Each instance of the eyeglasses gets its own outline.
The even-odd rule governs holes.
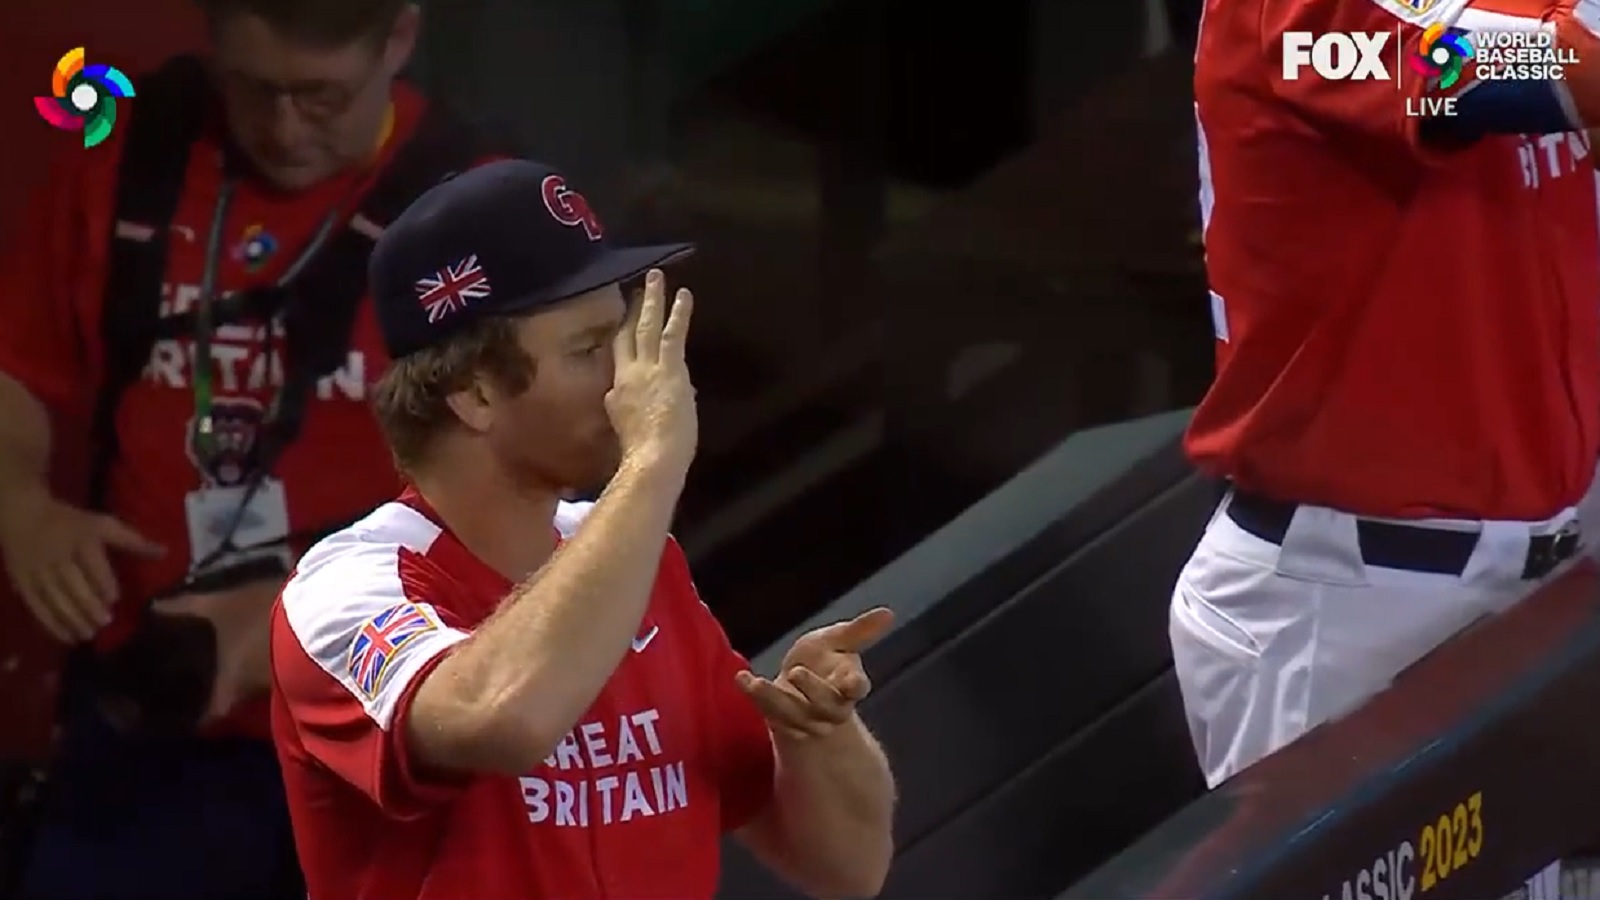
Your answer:
[[[214,80],[223,95],[230,101],[258,109],[269,109],[276,106],[280,98],[288,98],[299,114],[312,123],[325,124],[336,119],[348,110],[360,95],[373,84],[382,68],[382,60],[377,58],[366,72],[355,78],[343,81],[321,79],[290,83],[276,82],[233,70],[213,66]]]

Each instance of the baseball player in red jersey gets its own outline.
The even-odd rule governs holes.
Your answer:
[[[1193,417],[1185,447],[1201,469],[1232,484],[1173,591],[1170,628],[1175,662],[1200,763],[1212,785],[1379,692],[1404,668],[1466,625],[1514,604],[1574,554],[1578,543],[1575,507],[1592,481],[1600,445],[1600,254],[1590,144],[1582,126],[1600,106],[1597,0],[1208,0],[1197,52],[1195,83],[1201,166],[1201,204],[1218,355],[1217,378]],[[1487,40],[1487,32],[1541,33],[1578,57],[1553,81],[1480,81],[1470,59],[1454,85],[1413,72],[1409,62],[1435,24]],[[1335,31],[1389,35],[1379,58],[1395,80],[1321,78],[1295,48]],[[1444,95],[1454,115],[1422,120],[1406,114]]]
[[[281,596],[273,619],[274,731],[310,897],[346,900],[711,897],[717,887],[720,836],[733,831],[761,858],[813,896],[868,896],[880,890],[891,856],[892,783],[885,757],[852,710],[870,688],[858,654],[893,618],[882,609],[801,637],[773,681],[753,676],[695,592],[683,553],[666,533],[696,444],[695,396],[683,358],[692,298],[681,290],[668,313],[661,272],[653,269],[632,322],[618,284],[687,251],[684,245],[624,249],[607,245],[600,221],[561,175],[533,162],[488,164],[432,189],[387,230],[372,258],[373,294],[381,330],[396,364],[380,383],[375,406],[398,463],[414,488],[305,554]],[[611,478],[595,504],[558,506],[557,497]]]

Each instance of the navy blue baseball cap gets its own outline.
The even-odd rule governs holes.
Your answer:
[[[608,285],[624,281],[693,252],[691,243],[619,248],[606,241],[604,227],[583,195],[570,186],[564,176],[542,163],[507,159],[472,169],[443,182],[423,194],[384,231],[370,258],[369,279],[380,327],[389,355],[396,360],[439,343],[469,324],[487,317],[526,314]]]

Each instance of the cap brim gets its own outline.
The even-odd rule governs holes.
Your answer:
[[[533,310],[575,297],[606,286],[630,280],[643,274],[651,269],[682,260],[695,253],[695,245],[686,243],[633,247],[609,248],[577,273],[545,289],[500,306],[497,313],[512,314]]]

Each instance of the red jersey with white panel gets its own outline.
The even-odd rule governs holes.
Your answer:
[[[449,783],[419,773],[402,737],[414,690],[442,659],[493,612],[513,586],[466,550],[417,496],[410,493],[308,551],[282,595],[273,616],[273,725],[302,864],[313,900],[458,900],[462,898],[710,898],[718,885],[720,835],[743,825],[771,801],[774,754],[765,721],[734,683],[735,672],[747,667],[695,592],[682,551],[669,539],[642,629],[600,696],[544,764],[519,778],[481,775]],[[556,522],[565,537],[577,527],[588,505],[563,505]]]
[[[1197,53],[1195,87],[1201,162],[1201,201],[1218,361],[1216,380],[1193,417],[1185,445],[1201,468],[1256,493],[1374,516],[1541,520],[1577,502],[1592,479],[1600,443],[1600,251],[1589,139],[1581,129],[1551,134],[1493,135],[1451,152],[1423,145],[1413,113],[1438,87],[1408,63],[1429,26],[1547,32],[1578,55],[1564,82],[1576,107],[1600,109],[1596,0],[1207,0]],[[1390,33],[1385,62],[1393,77],[1332,80],[1306,68],[1286,79],[1285,34]],[[1474,89],[1473,66],[1452,92]]]

